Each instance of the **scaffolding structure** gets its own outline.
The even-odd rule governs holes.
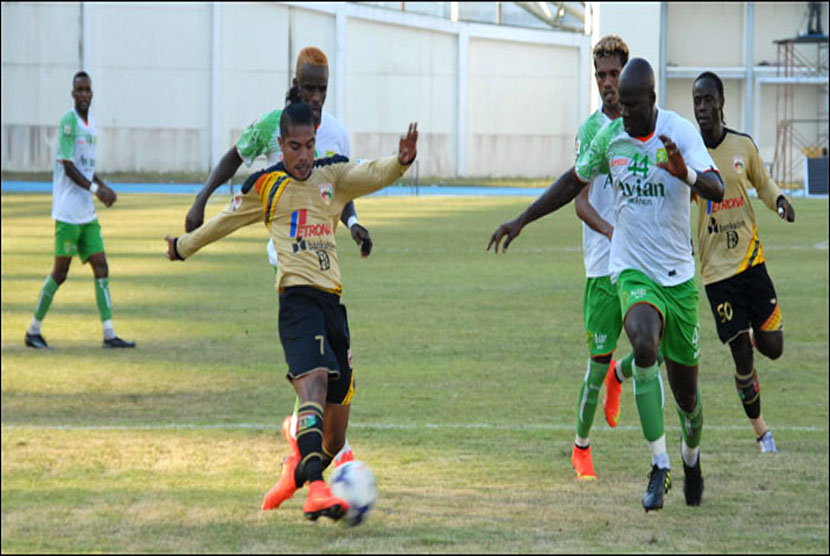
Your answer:
[[[773,163],[773,176],[782,188],[793,189],[798,182],[798,171],[804,167],[804,157],[827,156],[828,138],[828,108],[826,100],[820,104],[815,118],[795,118],[795,86],[800,85],[822,85],[827,98],[828,83],[828,35],[806,35],[788,39],[776,40],[778,60],[777,74],[776,125],[775,155]],[[806,53],[808,49],[813,52]]]

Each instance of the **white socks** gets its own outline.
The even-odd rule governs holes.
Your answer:
[[[655,441],[648,443],[652,453],[652,465],[656,465],[660,468],[665,469],[669,469],[670,467],[669,457],[666,449],[665,434]]]

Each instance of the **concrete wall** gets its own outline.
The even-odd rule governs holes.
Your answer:
[[[247,126],[262,113],[281,106],[295,70],[296,55],[304,46],[318,45],[329,57],[330,76],[326,109],[342,120],[351,134],[352,156],[370,158],[392,153],[409,121],[420,122],[419,171],[421,176],[551,175],[569,163],[571,138],[588,111],[578,109],[584,88],[576,79],[580,48],[588,48],[587,37],[568,38],[566,33],[499,27],[493,39],[489,26],[351,4],[251,3],[93,3],[2,3],[2,167],[11,171],[47,171],[52,168],[59,117],[74,104],[70,96],[72,75],[83,67],[91,76],[94,94],[91,111],[98,123],[100,135],[98,166],[102,173],[117,171],[152,172],[193,171],[207,173]],[[507,170],[498,158],[508,159],[519,153],[531,153],[522,164]],[[466,62],[460,66],[460,32],[464,29]]]
[[[581,122],[578,100],[573,93],[580,71],[579,51],[543,45],[530,45],[483,39],[471,39],[469,63],[469,129],[470,163],[478,175],[487,175],[496,177],[557,175],[572,164],[574,136]]]

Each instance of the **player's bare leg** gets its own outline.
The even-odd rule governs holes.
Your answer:
[[[754,367],[754,353],[753,342],[748,333],[742,333],[732,340],[729,344],[736,367],[735,374],[736,389],[741,400],[746,414],[754,429],[757,444],[762,453],[776,453],[777,449],[773,437],[764,420],[761,410],[760,387],[756,369]],[[762,331],[754,331],[755,346],[763,354],[772,359],[779,358],[783,351],[783,332],[779,331],[766,332]]]

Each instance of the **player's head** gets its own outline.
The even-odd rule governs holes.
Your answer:
[[[641,58],[633,58],[627,63],[620,76],[619,83],[619,91],[620,111],[625,131],[632,137],[645,137],[653,131],[656,115],[655,106],[656,100],[654,72],[649,62]]]
[[[725,100],[722,81],[715,73],[707,71],[700,74],[696,79],[693,85],[693,102],[696,121],[701,131],[717,131],[724,123],[723,108]]]
[[[629,58],[629,50],[625,42],[618,35],[606,35],[600,39],[593,50],[593,58],[595,70],[595,77],[598,89],[603,100],[603,107],[616,107],[619,101],[618,94],[618,83],[620,75]]]
[[[75,103],[75,108],[77,112],[83,115],[87,113],[92,100],[93,95],[91,85],[91,77],[84,71],[78,71],[73,78],[73,85],[71,93]]]
[[[328,78],[328,63],[325,54],[319,49],[315,47],[306,47],[300,51],[297,60],[295,76],[293,80],[293,85],[298,86],[301,99],[310,106],[314,114],[316,126],[320,124],[322,112],[322,108],[326,98]]]
[[[285,107],[282,112],[280,122],[280,136],[278,140],[283,156],[283,161],[287,171],[298,180],[306,180],[310,174],[313,166],[315,149],[316,131],[312,109],[305,102],[293,102]]]

